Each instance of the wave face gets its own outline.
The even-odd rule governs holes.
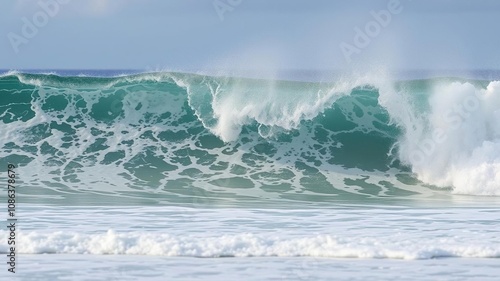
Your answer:
[[[0,77],[0,163],[16,163],[21,167],[26,197],[38,202],[47,198],[78,198],[85,201],[86,196],[98,196],[139,202],[165,200],[181,202],[224,200],[228,202],[264,198],[268,199],[302,201],[327,201],[332,198],[343,199],[420,196],[428,197],[442,188],[461,194],[500,196],[500,81],[466,81],[458,79],[435,79],[392,82],[388,79],[368,77],[346,78],[333,83],[318,83],[251,79],[175,73],[156,73],[111,77],[65,77],[49,74],[24,74],[11,72]]]

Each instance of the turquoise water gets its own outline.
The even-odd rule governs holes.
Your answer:
[[[77,75],[33,74],[5,72],[0,79],[0,166],[15,164],[18,176],[19,276],[22,280],[54,280],[55,276],[65,276],[72,280],[91,280],[135,279],[140,275],[155,281],[175,276],[178,280],[219,279],[223,276],[265,280],[330,280],[335,271],[340,279],[350,279],[358,266],[358,279],[387,279],[402,275],[402,267],[412,268],[406,280],[433,278],[460,280],[476,276],[493,280],[498,271],[492,266],[500,255],[498,226],[500,200],[500,82],[490,79],[435,78],[396,80],[385,74],[338,77],[328,82],[246,78],[169,72],[130,74],[110,77]],[[0,234],[4,241],[8,234],[4,227]],[[6,173],[0,173],[0,181],[7,182]],[[0,252],[7,252],[7,244],[1,244]],[[257,268],[260,275],[251,276]]]

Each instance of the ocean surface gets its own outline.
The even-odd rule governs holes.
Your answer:
[[[419,72],[392,74],[381,71],[364,75],[322,74],[307,72],[291,72],[269,77],[200,73],[123,71],[32,71],[4,71],[0,76],[0,182],[6,185],[8,163],[16,166],[17,263],[15,275],[7,271],[8,238],[10,234],[5,224],[0,231],[0,251],[5,260],[0,276],[26,280],[271,280],[498,280],[500,268],[500,73],[493,71],[435,73]],[[5,188],[0,197],[5,206],[1,221],[7,221],[7,192]]]

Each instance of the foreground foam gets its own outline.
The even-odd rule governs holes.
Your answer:
[[[289,257],[298,256],[352,258],[428,259],[442,257],[459,257],[496,258],[500,257],[500,247],[487,241],[483,243],[464,244],[460,240],[452,238],[437,238],[427,241],[420,241],[416,243],[410,239],[387,240],[383,237],[379,238],[364,237],[341,237],[326,235],[292,238],[285,238],[274,235],[267,236],[250,234],[224,235],[213,237],[203,237],[186,235],[180,236],[165,234],[136,232],[126,233],[121,233],[110,230],[105,233],[97,234],[86,234],[67,232],[46,233],[42,232],[20,232],[18,237],[18,254],[45,254],[49,253],[66,254],[123,255],[152,255],[202,257],[225,257],[274,256]],[[8,232],[1,230],[0,237],[6,240]],[[5,244],[1,251],[6,252]]]

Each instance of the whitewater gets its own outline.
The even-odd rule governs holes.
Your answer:
[[[75,262],[83,266],[71,280],[80,280],[102,270],[102,262],[116,269],[107,273],[108,279],[135,280],[147,270],[149,279],[216,280],[239,276],[242,267],[260,268],[265,279],[288,280],[331,280],[332,276],[352,280],[352,272],[358,272],[359,280],[395,278],[402,269],[415,271],[407,280],[422,280],[430,277],[464,279],[479,275],[482,280],[495,280],[500,249],[499,229],[500,157],[500,79],[460,77],[423,77],[396,79],[386,73],[343,75],[327,80],[250,78],[234,75],[170,72],[134,73],[118,75],[101,72],[91,75],[6,71],[0,77],[0,168],[13,163],[19,175],[17,193],[19,200],[18,253],[22,261],[31,265],[20,278],[26,280],[47,279]],[[4,226],[0,232],[0,240],[7,241],[9,233]],[[1,243],[0,253],[8,253],[7,244]],[[7,182],[7,172],[1,172],[0,182]],[[173,269],[167,273],[160,269],[167,265]]]

